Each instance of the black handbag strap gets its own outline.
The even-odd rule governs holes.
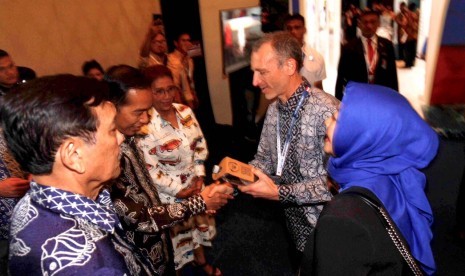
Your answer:
[[[375,202],[365,195],[359,192],[355,191],[351,191],[344,194],[350,194],[358,196],[364,202],[373,209],[375,210],[387,231],[389,236],[398,250],[401,255],[408,265],[414,275],[424,275],[422,271],[418,265],[416,261],[411,254],[409,247],[406,245],[404,241],[400,236],[388,212],[379,204]]]

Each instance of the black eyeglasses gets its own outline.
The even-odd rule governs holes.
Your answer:
[[[152,93],[157,96],[161,96],[165,94],[173,94],[180,90],[177,88],[179,87],[172,85],[174,86],[169,86],[169,87],[165,89],[166,88],[157,88],[152,90]]]

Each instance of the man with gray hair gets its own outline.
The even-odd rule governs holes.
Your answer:
[[[258,181],[246,186],[238,187],[241,191],[256,197],[279,201],[283,205],[288,227],[298,252],[303,252],[307,238],[314,227],[325,202],[329,201],[332,197],[327,187],[327,174],[324,164],[325,155],[323,149],[326,128],[323,122],[336,111],[339,103],[335,98],[319,89],[312,87],[299,73],[302,63],[302,53],[300,43],[287,32],[278,32],[266,35],[257,42],[252,49],[251,66],[254,73],[253,80],[253,85],[259,87],[266,98],[270,100],[277,98],[277,100],[269,106],[263,128],[257,152],[251,164],[255,167],[253,171],[258,177]]]
[[[115,232],[121,226],[114,208],[110,200],[110,195],[105,186],[105,182],[119,175],[120,145],[125,138],[115,128],[116,109],[114,105],[108,101],[108,87],[103,83],[88,78],[69,75],[59,75],[40,78],[20,86],[1,98],[0,109],[1,126],[9,150],[21,167],[32,175],[29,192],[17,203],[12,215],[9,234],[9,275],[122,275],[130,273],[122,255],[122,249],[133,252],[132,248],[124,241],[116,239]]]

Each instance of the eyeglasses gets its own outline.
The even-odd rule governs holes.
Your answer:
[[[161,96],[165,94],[169,94],[171,95],[179,91],[179,89],[178,87],[173,85],[174,86],[169,86],[169,87],[165,89],[166,88],[157,88],[152,90],[152,93],[157,96]]]

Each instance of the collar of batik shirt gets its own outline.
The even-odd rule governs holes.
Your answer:
[[[302,76],[303,81],[302,82],[299,86],[294,94],[284,103],[283,103],[279,100],[277,101],[278,105],[279,112],[285,113],[288,112],[293,113],[299,102],[303,93],[306,89],[307,87],[311,87],[308,81],[303,77]]]
[[[90,222],[105,231],[113,233],[116,226],[119,225],[119,221],[110,197],[109,192],[104,188],[95,201],[87,197],[77,194],[59,189],[54,187],[46,186],[33,182],[31,182],[30,196],[32,200],[36,202],[40,205],[55,212],[67,214],[71,216],[78,217]]]

